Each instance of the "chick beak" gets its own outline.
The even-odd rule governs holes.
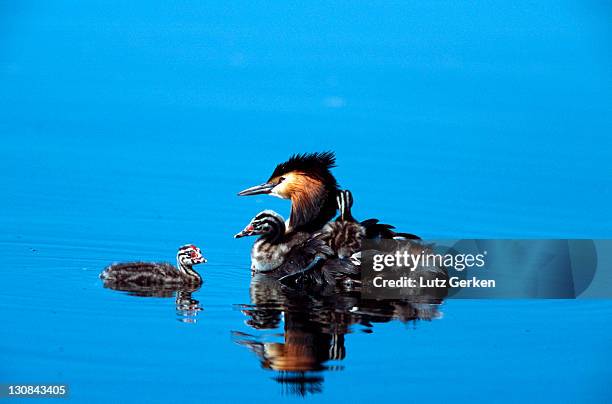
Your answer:
[[[252,225],[248,225],[247,227],[240,232],[235,235],[234,236],[235,239],[251,235],[254,230],[254,228]]]
[[[262,184],[248,188],[238,193],[238,196],[248,196],[262,194],[269,194],[275,186],[275,184],[267,182]]]

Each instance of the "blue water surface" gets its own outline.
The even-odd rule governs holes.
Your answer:
[[[267,355],[288,337],[286,317],[273,330],[253,328],[243,305],[253,304],[249,289],[249,251],[252,240],[231,238],[259,211],[269,207],[287,216],[290,203],[265,196],[238,198],[236,192],[266,180],[275,165],[297,151],[334,150],[339,158],[334,172],[343,187],[353,190],[357,218],[375,217],[427,238],[611,238],[612,76],[610,5],[598,1],[493,2],[208,2],[21,1],[0,3],[0,292],[0,382],[69,383],[72,400],[84,402],[177,401],[275,402],[282,400],[325,402],[489,400],[514,401],[610,402],[612,302],[603,300],[561,301],[445,301],[434,319],[351,325],[344,332],[344,359],[327,360],[307,392],[279,380],[285,374],[262,360],[258,347]],[[137,297],[103,288],[97,274],[111,262],[137,260],[172,261],[178,245],[197,243],[210,261],[201,268],[206,282],[194,295],[203,311],[178,313],[173,298]]]

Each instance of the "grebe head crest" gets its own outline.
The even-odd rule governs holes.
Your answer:
[[[307,191],[313,187],[321,186],[335,190],[338,186],[335,178],[331,173],[330,169],[335,167],[335,156],[333,152],[328,151],[326,152],[320,152],[299,154],[295,154],[286,161],[276,166],[272,174],[266,183],[243,190],[237,195],[242,196],[262,194],[270,194],[285,199],[290,199],[294,194]]]
[[[255,216],[245,228],[234,236],[235,238],[239,238],[247,236],[262,235],[272,235],[277,236],[282,234],[285,230],[284,218],[277,213],[271,210],[264,210]]]
[[[201,250],[196,246],[192,244],[188,244],[180,247],[177,254],[177,259],[181,264],[190,266],[195,265],[202,263],[206,263],[207,261],[202,254]]]

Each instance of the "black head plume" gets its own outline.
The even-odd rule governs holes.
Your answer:
[[[335,179],[331,173],[330,169],[335,167],[335,152],[328,151],[324,152],[320,152],[297,154],[292,155],[287,161],[277,165],[269,180],[294,171],[302,172],[306,175],[322,180],[326,185],[330,185],[335,188],[337,184]]]

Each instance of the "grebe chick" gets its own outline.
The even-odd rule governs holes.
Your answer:
[[[114,264],[108,267],[100,274],[100,278],[108,285],[161,286],[159,287],[174,286],[199,286],[202,282],[202,278],[192,267],[198,264],[208,262],[203,256],[200,249],[194,245],[189,244],[180,247],[177,254],[177,265],[176,267],[168,263],[158,263],[136,262]]]
[[[322,257],[333,253],[323,241],[312,237],[308,233],[292,231],[287,232],[283,217],[272,210],[264,210],[255,216],[243,230],[233,237],[238,238],[259,235],[251,250],[251,267],[252,273],[267,273],[281,276],[297,272],[308,266],[317,256]]]
[[[353,217],[351,210],[353,203],[353,198],[352,193],[348,190],[338,190],[337,202],[340,213],[336,220],[328,223],[323,228],[319,237],[325,241],[332,249],[339,258],[350,258],[360,251],[363,240],[370,239],[387,239],[406,240],[419,239],[416,236],[405,233],[398,233],[393,231],[393,226],[386,224],[378,223],[377,219],[371,219],[360,222]]]
[[[302,288],[352,287],[359,284],[359,268],[347,259],[339,259],[324,239],[320,232],[313,235],[303,232],[286,231],[285,223],[282,216],[272,211],[263,211],[254,218],[244,230],[235,236],[237,238],[254,235],[261,236],[255,243],[251,251],[252,271],[252,276],[261,275],[273,276],[286,286]]]
[[[340,259],[349,258],[360,251],[362,242],[366,235],[366,229],[352,217],[351,209],[353,202],[352,192],[346,190],[338,191],[337,202],[340,214],[336,220],[325,225],[321,231],[320,238],[326,242]]]

